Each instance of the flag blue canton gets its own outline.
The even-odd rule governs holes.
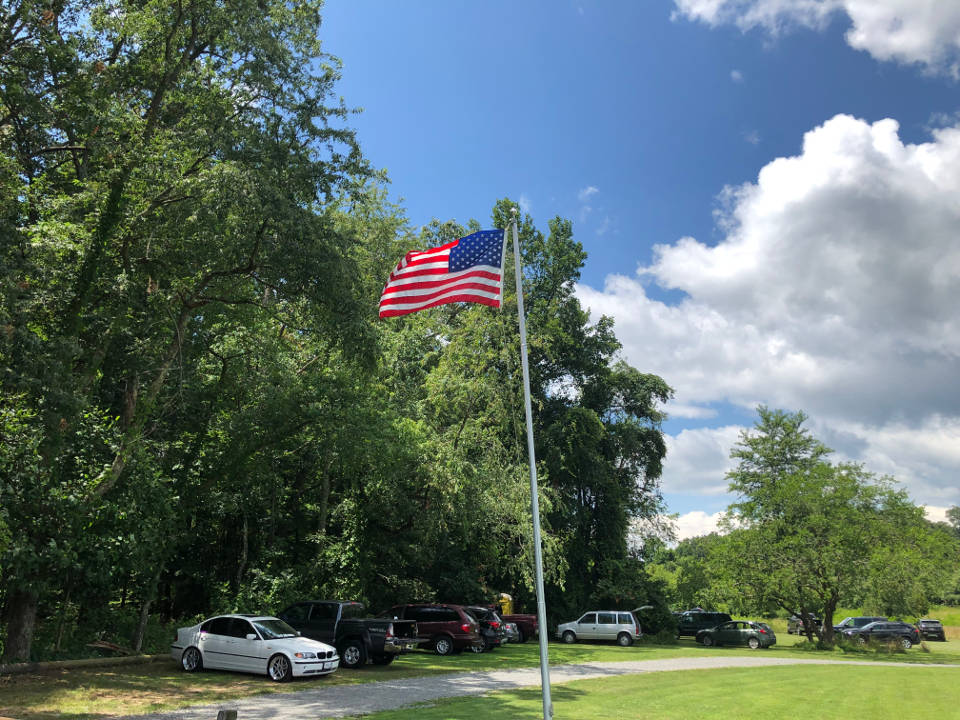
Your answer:
[[[464,270],[477,265],[486,265],[499,268],[501,266],[503,247],[504,230],[489,230],[487,231],[479,231],[460,239],[457,245],[451,250],[449,258],[449,272],[456,272]]]

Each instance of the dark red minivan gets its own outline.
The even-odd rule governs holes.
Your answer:
[[[394,606],[386,613],[381,613],[399,619],[416,620],[419,638],[428,640],[433,651],[439,655],[447,655],[474,647],[483,648],[483,642],[477,621],[460,605],[441,603],[415,603]]]

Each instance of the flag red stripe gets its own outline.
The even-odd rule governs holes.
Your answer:
[[[407,309],[385,309],[380,311],[379,318],[399,316],[416,312],[433,307],[454,302],[470,302],[489,306],[499,308],[500,304],[499,300],[469,295],[465,295],[461,297],[446,298],[422,305],[418,305]]]
[[[442,295],[446,295],[452,291],[461,291],[465,292],[470,290],[483,291],[493,294],[499,294],[499,288],[488,284],[472,283],[459,283],[454,286],[437,288],[434,292],[421,292],[402,294],[398,293],[389,295],[385,292],[380,302],[380,306],[389,304],[408,303],[428,300]]]
[[[384,294],[398,290],[404,290],[412,288],[425,288],[448,284],[453,285],[459,282],[468,282],[472,280],[488,280],[499,283],[501,278],[499,274],[483,270],[478,270],[465,273],[456,277],[446,277],[439,279],[434,279],[433,274],[411,276],[389,281],[384,290]]]

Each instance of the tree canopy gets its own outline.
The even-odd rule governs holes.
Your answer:
[[[334,92],[341,65],[322,50],[320,1],[16,0],[0,9],[0,438],[0,597],[4,610],[3,658],[55,657],[81,644],[90,627],[124,627],[132,646],[140,648],[155,617],[184,618],[224,610],[274,611],[307,594],[362,599],[375,608],[418,598],[486,602],[503,590],[532,606],[532,552],[514,283],[508,273],[504,312],[455,304],[387,323],[376,320],[377,297],[392,266],[408,250],[450,240],[480,226],[440,220],[415,232],[385,194],[383,174],[373,171],[349,125],[350,110]],[[631,519],[660,512],[659,476],[664,452],[661,405],[672,392],[663,380],[623,364],[610,319],[592,323],[572,292],[586,257],[569,221],[556,217],[543,233],[524,215],[520,219],[544,527],[545,565],[554,611],[559,614],[588,601],[628,603],[648,590],[626,539]],[[500,200],[488,222],[505,228],[513,202]]]

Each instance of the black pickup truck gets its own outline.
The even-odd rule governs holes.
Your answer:
[[[352,668],[363,667],[369,660],[378,665],[388,665],[400,654],[418,646],[416,621],[398,620],[366,617],[363,604],[358,602],[324,601],[306,601],[293,604],[277,615],[303,635],[335,646],[339,654],[341,667]]]

